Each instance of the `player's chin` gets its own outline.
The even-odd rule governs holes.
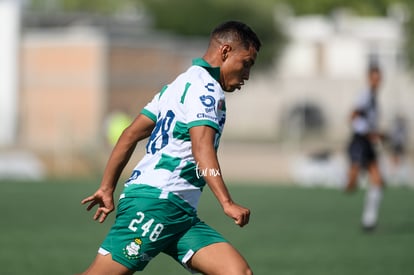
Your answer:
[[[231,93],[237,91],[235,90],[240,90],[241,88],[241,86],[233,86],[229,87],[227,90],[226,88],[226,92],[230,92]]]

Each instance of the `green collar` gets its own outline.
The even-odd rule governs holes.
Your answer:
[[[193,63],[191,64],[196,65],[202,67],[207,70],[212,77],[218,82],[220,82],[220,67],[213,67],[202,58],[195,58],[197,59],[193,59]]]

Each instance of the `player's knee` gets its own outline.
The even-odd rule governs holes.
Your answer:
[[[247,268],[243,274],[248,275],[253,275],[253,271],[249,268],[251,267],[247,267]]]
[[[247,266],[239,267],[235,271],[230,273],[230,274],[239,275],[253,275],[253,272],[250,267],[246,265]]]
[[[248,263],[244,260],[236,262],[232,265],[231,264],[227,265],[228,269],[224,274],[245,275],[253,275],[253,272]]]
[[[241,265],[231,266],[230,265],[225,267],[223,268],[224,267],[219,268],[221,269],[211,270],[211,272],[206,272],[203,274],[216,274],[235,275],[253,275],[253,272],[250,267],[246,265],[240,266]]]

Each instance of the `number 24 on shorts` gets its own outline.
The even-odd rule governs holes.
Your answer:
[[[154,242],[157,240],[161,233],[164,228],[164,224],[158,223],[153,226],[155,220],[151,219],[146,222],[142,224],[143,223],[145,216],[146,215],[142,212],[140,211],[136,213],[137,217],[131,221],[128,227],[131,231],[136,232],[139,228],[139,227],[142,223],[141,229],[142,231],[141,237],[145,237],[151,231],[149,238],[150,241]]]

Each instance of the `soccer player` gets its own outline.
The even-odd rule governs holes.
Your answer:
[[[408,133],[407,124],[405,118],[401,115],[397,115],[394,119],[390,133],[388,137],[390,145],[391,150],[392,164],[394,168],[398,167],[401,163],[406,152],[406,145],[408,138]]]
[[[408,180],[407,169],[405,162],[406,149],[408,138],[408,133],[407,122],[404,116],[398,113],[395,117],[391,128],[387,136],[387,140],[389,144],[391,162],[390,165],[390,176],[395,184],[400,184],[398,185],[406,184]]]
[[[351,122],[353,134],[348,149],[350,164],[348,175],[348,181],[346,187],[346,191],[351,192],[355,190],[357,183],[358,175],[361,169],[367,169],[369,176],[370,184],[367,189],[362,217],[362,225],[364,229],[369,230],[374,229],[377,223],[379,207],[382,199],[383,179],[379,167],[375,147],[377,142],[381,142],[382,136],[378,130],[378,116],[377,95],[381,80],[381,72],[379,66],[370,66],[368,73],[368,79],[369,85],[368,89],[361,94],[358,98],[357,103],[351,115]]]
[[[98,205],[94,218],[102,223],[114,208],[113,195],[117,182],[137,143],[149,136],[145,155],[135,168],[126,183],[118,204],[116,220],[102,244],[94,261],[83,274],[93,275],[118,274],[131,274],[144,269],[148,262],[162,252],[169,255],[189,270],[206,274],[252,274],[250,267],[238,251],[215,230],[200,220],[197,214],[197,203],[206,183],[217,199],[226,215],[233,219],[238,226],[242,227],[249,223],[250,210],[236,203],[232,198],[223,180],[218,159],[216,154],[226,117],[225,92],[233,92],[240,89],[249,78],[250,71],[255,62],[261,43],[254,31],[244,23],[229,20],[212,30],[208,47],[202,58],[195,59],[191,67],[162,89],[123,132],[113,150],[106,166],[100,186],[96,192],[83,200],[81,204],[88,204],[87,211]]]

